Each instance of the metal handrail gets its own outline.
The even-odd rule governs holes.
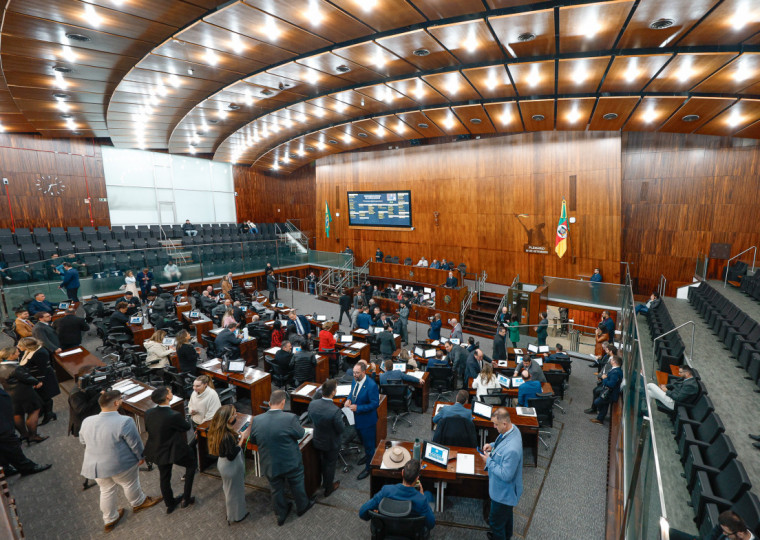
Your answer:
[[[474,295],[474,291],[469,291],[467,299],[463,303],[460,312],[460,322],[463,321],[466,313],[471,307]]]
[[[692,321],[687,321],[676,327],[654,338],[653,339],[653,363],[656,359],[656,341],[672,333],[689,324],[693,325],[692,326],[692,331],[690,353],[690,357],[693,361],[695,326],[696,328],[696,324]]]
[[[481,298],[481,294],[485,286],[486,281],[487,277],[487,274],[484,269],[481,274],[481,276],[476,283],[476,289],[478,297],[479,302]]]
[[[515,288],[519,282],[520,278],[520,276],[521,275],[517,274],[509,288]]]
[[[661,297],[664,297],[667,284],[667,280],[665,276],[661,274],[659,283],[658,288],[658,292]]]
[[[726,264],[726,269],[724,281],[724,288],[728,287],[727,286],[728,270],[730,266],[730,262],[735,259],[739,257],[750,250],[754,250],[753,254],[752,271],[754,272],[755,268],[755,264],[757,251],[757,246],[751,246],[735,256],[729,259]]]

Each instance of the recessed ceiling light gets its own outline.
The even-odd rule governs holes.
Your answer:
[[[69,98],[70,97],[68,94],[62,93],[54,93],[53,96],[55,99],[64,100]]]
[[[310,152],[316,151],[314,150],[316,149],[312,146],[311,146],[308,145],[303,148],[307,151]]]
[[[268,96],[273,95],[273,91],[269,89],[265,88],[263,88],[260,92],[260,94],[264,96]]]
[[[608,113],[603,115],[603,119],[606,120],[613,120],[618,118],[618,114],[614,113]]]
[[[351,69],[349,66],[345,65],[340,65],[336,67],[336,71],[340,73],[346,73],[352,70]]]
[[[363,132],[359,132],[357,135],[362,138],[367,138],[368,136],[367,134]]]
[[[521,33],[521,34],[517,36],[517,41],[520,42],[528,42],[534,40],[536,37],[536,35],[532,33],[528,32],[524,33]]]
[[[700,119],[700,116],[695,114],[691,114],[683,117],[682,120],[685,122],[692,122],[696,121]]]
[[[413,51],[414,56],[423,57],[428,56],[430,53],[429,49],[421,48]]]
[[[191,147],[195,147],[198,146],[198,143],[194,142],[191,142],[190,145]]]
[[[426,123],[418,123],[417,126],[422,129],[426,129],[430,126]]]
[[[338,144],[338,141],[334,139],[329,139],[328,142],[329,144],[333,144],[334,145]]]
[[[219,120],[217,119],[210,119],[209,118],[208,123],[213,124],[218,124],[219,122]]]
[[[73,117],[73,115],[71,114],[62,114],[61,113],[60,118],[64,119],[68,119]]]
[[[471,123],[477,125],[481,124],[482,120],[478,118],[474,118],[470,119],[470,121]]]
[[[240,109],[240,106],[234,103],[230,103],[227,107],[230,111],[235,111]]]
[[[187,70],[187,74],[189,75],[193,75],[194,73],[194,69],[192,68],[188,68]]]
[[[545,120],[545,116],[540,114],[537,114],[532,116],[532,120],[538,122]]]
[[[57,65],[52,68],[54,72],[63,73],[71,73],[72,71],[71,67],[61,65]]]
[[[661,18],[650,23],[649,28],[651,29],[658,30],[665,29],[671,27],[675,24],[674,20],[666,18]]]
[[[70,40],[84,43],[85,42],[90,42],[91,38],[85,35],[76,33],[67,33],[66,32],[65,37]]]
[[[298,155],[295,153],[291,153],[290,152],[289,157],[293,159],[297,159]]]

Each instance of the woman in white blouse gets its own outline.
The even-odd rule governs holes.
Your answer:
[[[127,270],[125,277],[125,291],[131,291],[135,298],[140,298],[140,292],[136,285],[136,279],[134,276],[133,271]]]
[[[501,388],[497,378],[494,374],[492,364],[489,362],[484,362],[481,372],[473,381],[473,387],[476,391],[476,395],[479,401],[482,396],[489,394],[488,393],[488,389],[493,388]]]
[[[168,347],[163,345],[163,341],[166,336],[166,332],[163,330],[157,330],[150,338],[144,342],[144,346],[147,353],[146,361],[151,369],[160,369],[169,365],[169,356],[173,351],[173,347]],[[153,365],[154,361],[159,361]]]
[[[221,407],[220,400],[217,393],[211,384],[211,379],[206,375],[201,375],[194,380],[193,387],[193,392],[189,400],[188,408],[192,421],[197,425],[212,419],[217,410]]]

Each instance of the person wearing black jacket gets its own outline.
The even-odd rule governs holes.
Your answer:
[[[19,352],[16,347],[8,347],[0,350],[0,382],[11,397],[13,408],[13,417],[16,428],[22,436],[22,440],[33,442],[40,442],[48,438],[40,436],[37,432],[38,421],[42,402],[34,388],[41,388],[42,383],[30,374],[26,368],[18,364]]]
[[[293,364],[294,380],[295,386],[299,386],[304,382],[315,380],[315,369],[317,361],[316,354],[307,350],[303,349],[293,355],[292,366]]]
[[[500,326],[498,329],[497,333],[493,340],[493,360],[507,360],[506,335],[506,327]]]
[[[41,342],[42,345],[51,353],[57,353],[62,351],[58,335],[51,325],[52,317],[48,312],[42,312],[37,314],[38,321],[33,328],[32,332],[32,336]]]
[[[151,400],[159,406],[149,410],[145,414],[145,426],[148,434],[144,454],[147,461],[157,464],[160,474],[160,488],[166,507],[166,514],[172,513],[179,504],[184,509],[195,502],[195,498],[191,495],[196,466],[195,454],[187,443],[187,432],[192,428],[180,412],[173,410],[169,405],[173,397],[171,390],[166,387],[159,387],[152,392]],[[172,469],[174,464],[185,467],[184,486],[183,497],[174,498],[171,482]]]
[[[387,359],[391,358],[396,349],[395,339],[391,330],[391,326],[389,324],[384,326],[384,330],[378,334],[377,338],[379,343],[380,354]]]
[[[115,305],[115,310],[109,318],[108,325],[109,328],[118,327],[126,327],[129,321],[129,318],[127,314],[128,308],[128,304],[124,302],[120,302]]]
[[[50,468],[51,464],[41,465],[36,463],[28,459],[24,454],[21,448],[21,440],[17,437],[13,420],[13,408],[11,396],[0,386],[0,465],[5,471],[6,477],[19,473],[23,476],[33,474],[44,471]]]
[[[687,364],[680,366],[680,378],[675,379],[667,385],[658,385],[654,383],[650,383],[646,386],[651,396],[662,403],[666,407],[671,410],[675,410],[676,406],[683,404],[689,404],[694,402],[699,396],[699,386],[697,382],[694,378],[692,369]]]
[[[76,316],[76,311],[73,307],[69,307],[66,311],[66,315],[53,322],[52,326],[58,335],[60,346],[63,350],[78,347],[82,342],[82,332],[87,332],[90,328],[85,319],[80,317]]]
[[[55,372],[51,366],[50,355],[39,340],[32,337],[28,337],[19,341],[18,346],[19,350],[24,353],[20,363],[21,366],[26,366],[30,374],[39,381],[42,382],[42,386],[37,390],[43,404],[42,412],[43,418],[39,425],[44,425],[52,420],[57,420],[57,416],[53,411],[53,398],[61,392]]]
[[[126,313],[128,317],[132,315],[137,312],[140,306],[140,299],[135,296],[131,291],[126,291],[123,297],[119,298],[114,305],[117,305],[122,302],[126,303],[128,307]]]
[[[277,299],[277,280],[275,275],[273,272],[267,274],[266,279],[266,286],[269,293],[269,302],[272,303]]]
[[[236,337],[234,332],[237,328],[237,323],[229,323],[226,328],[221,331],[217,336],[214,342],[218,355],[222,356],[226,348],[232,350],[236,357],[240,357],[240,351],[239,346],[242,341]]]
[[[199,356],[197,350],[190,342],[191,336],[186,330],[182,330],[175,335],[176,343],[176,348],[179,366],[179,371],[182,373],[187,373],[197,377],[198,374],[198,365],[197,367]]]
[[[339,299],[340,311],[338,323],[340,325],[342,322],[343,315],[345,312],[349,326],[351,323],[350,310],[352,306],[352,298],[345,289],[344,289],[340,298]]]
[[[240,301],[235,301],[232,306],[233,314],[233,318],[235,319],[239,326],[244,324],[246,319],[245,312],[241,309],[241,305]]]
[[[280,350],[276,352],[272,362],[279,374],[284,375],[288,374],[292,370],[294,363],[294,357],[292,353],[292,346],[291,342],[287,340],[282,342]]]
[[[345,425],[343,412],[332,401],[337,390],[337,380],[329,379],[323,383],[321,390],[323,398],[312,400],[308,408],[308,413],[313,425],[313,443],[319,454],[322,480],[325,496],[328,496],[338,488],[341,482],[334,482],[335,468],[341,444],[341,440]]]

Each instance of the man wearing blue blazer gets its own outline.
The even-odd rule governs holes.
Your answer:
[[[68,299],[73,302],[79,302],[78,296],[77,294],[80,287],[80,283],[78,271],[72,267],[70,263],[64,262],[62,266],[64,270],[62,283],[59,288],[66,291]]]
[[[591,419],[591,423],[602,424],[605,418],[610,405],[618,400],[620,393],[620,389],[623,377],[620,358],[616,356],[612,356],[610,360],[611,368],[606,375],[601,376],[602,379],[601,384],[603,388],[602,393],[595,400],[593,404],[598,411],[597,417]],[[604,392],[604,388],[609,388],[609,392]]]
[[[513,529],[513,508],[517,505],[523,490],[522,474],[523,458],[523,452],[521,435],[519,429],[511,423],[509,413],[506,408],[499,408],[493,412],[492,421],[499,434],[494,443],[484,445],[481,456],[485,459],[489,482],[489,496],[491,500],[489,523],[491,531],[488,537],[494,540],[511,540]]]
[[[358,481],[369,477],[370,466],[376,447],[376,425],[378,420],[377,411],[379,404],[379,389],[374,380],[366,375],[367,366],[362,362],[357,362],[352,369],[354,378],[348,398],[344,405],[354,412],[355,427],[361,438],[365,451],[365,455],[357,464],[365,464],[365,468],[357,477]]]

